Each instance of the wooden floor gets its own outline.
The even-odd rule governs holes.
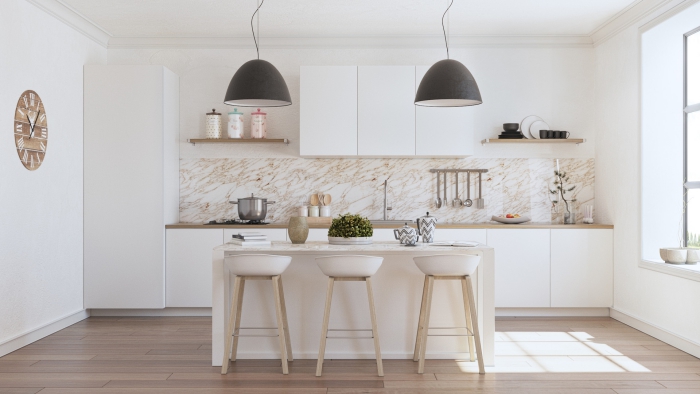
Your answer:
[[[460,392],[546,394],[550,393],[621,394],[649,394],[700,393],[700,360],[609,318],[510,318],[497,320],[496,365],[483,376],[470,372],[476,368],[474,363],[451,360],[428,360],[424,376],[416,374],[417,364],[410,360],[384,360],[385,378],[377,378],[374,360],[326,360],[323,378],[315,378],[315,360],[296,360],[290,364],[290,374],[284,377],[280,372],[280,362],[275,360],[239,360],[232,365],[227,376],[220,376],[220,368],[210,367],[211,335],[211,318],[114,318],[92,317],[0,359],[0,393],[99,393],[156,393],[160,394],[199,393],[454,393]]]

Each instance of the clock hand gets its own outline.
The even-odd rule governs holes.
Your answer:
[[[27,113],[26,117],[30,125],[30,133],[29,138],[30,140],[33,134],[34,127]]]
[[[40,110],[39,110],[36,115],[32,126],[31,125],[30,137],[30,139],[33,135],[38,118],[40,114]]]

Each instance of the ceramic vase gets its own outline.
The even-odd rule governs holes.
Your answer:
[[[288,228],[288,233],[290,241],[294,244],[304,244],[307,239],[308,235],[309,229],[306,217],[291,217],[289,221]]]

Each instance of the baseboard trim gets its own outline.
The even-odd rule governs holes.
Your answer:
[[[128,316],[139,317],[201,317],[212,316],[212,308],[202,308],[195,307],[191,308],[175,308],[153,309],[90,309],[90,315],[95,316],[110,317],[108,316],[121,317],[126,317]]]
[[[10,353],[65,328],[89,317],[90,313],[86,310],[81,310],[69,314],[54,320],[39,327],[26,331],[0,343],[0,357]]]
[[[692,340],[664,329],[654,324],[632,315],[628,313],[611,308],[610,313],[610,317],[632,327],[683,351],[696,357],[700,358],[700,344]]]
[[[605,307],[603,308],[496,308],[496,317],[577,317],[589,317],[610,316],[610,308]]]

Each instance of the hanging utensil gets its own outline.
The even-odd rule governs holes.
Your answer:
[[[459,197],[459,172],[455,172],[455,196],[452,202],[452,206],[454,207],[458,207],[462,206],[463,202],[462,201]]]
[[[437,172],[437,196],[435,201],[436,207],[437,208],[441,208],[442,204],[442,201],[440,197],[440,172]]]
[[[473,202],[470,197],[471,182],[470,179],[470,173],[471,172],[467,171],[467,199],[464,201],[463,206],[464,207],[470,207],[472,206]]]
[[[482,197],[482,173],[480,172],[478,173],[479,183],[479,196],[476,202],[477,209],[483,209],[484,207],[484,200]]]
[[[448,203],[447,192],[447,186],[446,188],[447,180],[447,172],[443,173],[444,177],[443,178],[443,198],[444,204],[446,207]]]

